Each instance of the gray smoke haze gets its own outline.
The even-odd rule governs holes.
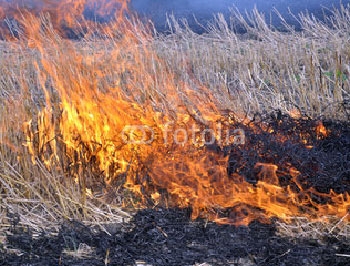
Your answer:
[[[131,0],[131,8],[140,15],[153,21],[158,29],[165,30],[166,28],[165,22],[166,18],[166,14],[174,14],[176,18],[186,18],[191,26],[195,27],[193,16],[194,15],[198,21],[205,24],[205,22],[210,20],[216,12],[224,13],[227,17],[229,14],[229,8],[236,7],[243,15],[247,10],[248,14],[256,6],[259,11],[265,13],[265,16],[268,20],[270,15],[273,23],[277,23],[278,19],[271,11],[276,8],[289,23],[294,24],[296,23],[288,13],[288,7],[292,13],[297,15],[298,13],[307,11],[314,14],[317,18],[322,19],[324,12],[327,13],[327,9],[321,9],[326,8],[339,7],[341,1],[343,5],[350,4],[349,0],[292,0],[219,0],[215,1],[207,0]]]
[[[222,13],[229,18],[229,8],[237,8],[243,15],[247,12],[250,13],[256,5],[259,11],[265,13],[265,18],[277,27],[280,22],[275,13],[271,12],[275,7],[281,13],[288,23],[293,24],[298,28],[298,24],[288,12],[288,7],[294,15],[307,11],[314,14],[318,19],[322,19],[323,15],[329,13],[326,8],[339,7],[341,1],[344,6],[350,4],[350,0],[254,0],[130,0],[130,9],[136,12],[142,18],[146,20],[151,20],[159,31],[167,31],[166,14],[174,14],[177,19],[186,18],[191,28],[198,32],[203,30],[196,21],[200,22],[204,26],[213,18],[213,14]],[[61,0],[0,0],[0,7],[8,6],[8,10],[14,10],[19,7],[28,9],[35,12],[55,10],[59,7]],[[115,3],[114,7],[106,13],[99,12],[98,1],[86,0],[83,13],[85,18],[102,22],[106,22],[113,18],[114,11],[118,9],[117,1],[113,0],[104,0],[108,3]],[[5,16],[8,15],[5,8]]]
[[[260,10],[264,12],[268,11],[275,7],[282,12],[286,11],[288,7],[294,12],[298,13],[298,12],[306,10],[317,10],[322,6],[330,8],[333,6],[339,6],[341,1],[344,5],[350,1],[330,0],[215,0],[217,1],[211,0],[131,0],[131,4],[137,12],[153,14],[158,13],[159,16],[165,12],[174,12],[175,14],[184,15],[191,13],[207,13],[209,14],[219,12],[225,12],[229,7],[236,6],[240,11],[251,10],[256,6]]]

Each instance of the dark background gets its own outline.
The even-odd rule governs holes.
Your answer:
[[[317,19],[321,19],[326,15],[330,14],[329,10],[334,7],[339,8],[341,2],[345,6],[350,4],[350,0],[267,0],[130,0],[130,9],[138,14],[138,16],[146,21],[151,20],[158,31],[167,31],[166,14],[173,14],[177,19],[186,18],[191,28],[195,31],[199,32],[203,30],[196,21],[205,26],[213,19],[213,15],[219,13],[223,13],[227,19],[230,15],[229,9],[235,7],[244,15],[246,12],[251,13],[255,5],[260,12],[264,13],[267,22],[279,28],[281,24],[277,16],[272,10],[275,8],[279,11],[288,23],[295,25],[296,30],[300,28],[298,22],[289,14],[288,9],[295,15],[301,12],[306,12],[313,13]],[[50,11],[55,13],[60,6],[61,0],[0,0],[0,6],[4,11],[0,16],[11,17],[11,13],[21,8],[27,9],[35,13],[42,11]],[[120,6],[116,0],[104,0],[110,8],[106,11],[103,6],[102,2],[91,1],[87,0],[85,4],[83,14],[86,19],[95,20],[101,22],[107,22],[113,18],[115,12]]]
[[[236,7],[243,14],[247,11],[249,14],[253,9],[255,5],[259,11],[264,13],[267,20],[278,27],[280,21],[272,11],[274,7],[281,13],[288,23],[292,24],[299,28],[300,25],[288,13],[288,7],[292,13],[297,15],[298,13],[307,11],[314,14],[317,18],[322,19],[324,15],[330,13],[328,9],[340,6],[340,0],[334,0],[261,0],[211,0],[131,0],[131,8],[137,12],[143,19],[149,19],[153,21],[157,29],[162,31],[167,30],[166,21],[166,14],[174,14],[176,18],[186,18],[193,30],[200,31],[198,26],[193,17],[194,15],[198,21],[205,25],[213,19],[213,14],[220,12],[228,17],[230,13],[229,8]],[[350,0],[342,0],[344,6],[350,3]]]

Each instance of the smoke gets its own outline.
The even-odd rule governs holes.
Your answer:
[[[56,16],[58,12],[59,13],[66,13],[60,16],[71,17],[73,13],[78,19],[78,16],[82,16],[86,19],[99,21],[104,22],[112,19],[114,15],[118,10],[124,9],[126,8],[122,6],[129,0],[79,0],[74,1],[70,0],[31,0],[27,1],[19,0],[0,0],[0,10],[4,11],[6,17],[10,17],[17,12],[20,13],[20,10],[27,10],[33,14],[37,14],[41,12],[49,12]]]
[[[330,8],[335,7],[339,7],[341,0],[215,0],[130,0],[129,6],[131,10],[137,13],[141,18],[152,21],[157,29],[161,31],[167,30],[166,18],[166,14],[173,14],[177,18],[186,18],[191,28],[196,31],[202,30],[198,25],[199,21],[203,26],[213,19],[213,14],[222,13],[228,18],[230,14],[229,8],[236,7],[243,15],[247,12],[250,13],[255,6],[261,12],[265,14],[265,18],[270,22],[275,25],[279,23],[279,18],[271,11],[275,8],[281,13],[288,23],[298,26],[296,20],[289,14],[289,10],[294,14],[307,11],[313,13],[317,18],[322,19],[327,10],[322,9],[322,7]],[[2,19],[10,13],[15,13],[18,8],[29,10],[33,13],[45,12],[48,11],[55,15],[58,11],[65,13],[67,17],[74,13],[76,18],[80,15],[87,19],[102,22],[106,22],[113,18],[115,13],[120,7],[121,0],[106,0],[102,1],[96,0],[82,0],[78,1],[64,0],[65,1],[57,0],[0,0],[0,16]],[[350,3],[350,0],[341,1],[345,5]]]
[[[283,13],[289,8],[293,12],[297,13],[301,11],[310,10],[308,11],[320,9],[322,6],[329,8],[333,6],[338,6],[341,2],[345,4],[350,2],[347,0],[343,1],[337,0],[263,0],[215,0],[217,1],[209,0],[160,0],[131,0],[131,4],[135,10],[141,13],[162,15],[166,12],[173,12],[179,15],[186,15],[190,13],[206,13],[208,14],[227,11],[229,7],[236,6],[241,11],[248,10],[252,10],[255,6],[263,12],[269,11],[273,8],[276,8]]]
[[[51,22],[54,28],[60,32],[63,36],[71,38],[79,38],[85,29],[80,24],[80,22],[85,21],[102,22],[100,23],[108,22],[116,18],[124,15],[127,11],[127,4],[128,0],[106,0],[102,1],[98,0],[33,0],[26,1],[22,0],[0,0],[0,39],[4,39],[4,36],[12,35],[16,38],[22,31],[22,25],[20,21],[23,21],[23,17],[28,17],[28,11],[31,15],[38,16],[43,13],[49,13]]]
[[[197,21],[201,21],[204,25],[213,18],[213,14],[222,13],[227,17],[230,15],[229,8],[235,7],[243,14],[252,12],[255,6],[261,12],[265,14],[265,18],[270,21],[275,25],[279,23],[279,19],[272,9],[276,9],[280,12],[287,22],[298,27],[297,22],[290,14],[289,11],[296,15],[301,12],[309,12],[314,14],[317,19],[322,19],[327,10],[333,7],[339,7],[341,2],[345,6],[350,0],[300,0],[215,0],[217,1],[209,0],[131,0],[131,8],[137,12],[141,17],[152,20],[158,30],[166,30],[166,14],[174,14],[176,18],[186,18],[193,29],[199,28],[193,17],[195,16]]]

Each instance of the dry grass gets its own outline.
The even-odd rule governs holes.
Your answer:
[[[173,30],[173,34],[157,39],[155,44],[159,52],[169,65],[182,79],[186,79],[189,71],[218,95],[222,103],[222,107],[251,114],[257,112],[279,109],[285,112],[297,108],[313,118],[348,119],[349,115],[350,83],[350,30],[349,26],[350,8],[334,11],[332,18],[327,18],[328,25],[319,21],[308,15],[303,15],[298,18],[304,31],[298,32],[294,31],[292,27],[286,24],[287,32],[277,31],[267,25],[262,15],[255,11],[249,23],[238,13],[233,10],[232,24],[239,22],[246,31],[246,34],[237,34],[231,29],[230,24],[222,15],[218,14],[214,23],[208,28],[209,34],[198,35],[189,29],[186,25],[170,17],[168,22]]]
[[[199,35],[191,31],[186,25],[182,26],[173,18],[168,19],[174,30],[170,35],[157,34],[153,39],[148,39],[146,45],[154,50],[165,65],[160,64],[139,53],[140,73],[151,74],[158,77],[151,87],[143,88],[141,79],[132,80],[139,95],[134,97],[138,103],[142,103],[145,97],[157,98],[155,108],[172,109],[171,103],[162,92],[162,88],[169,80],[162,74],[171,69],[174,85],[183,81],[195,87],[198,81],[208,87],[214,94],[219,104],[219,109],[252,115],[256,112],[267,112],[278,108],[286,112],[296,108],[312,118],[324,118],[345,120],[349,118],[350,78],[350,7],[334,11],[327,25],[307,15],[299,17],[303,32],[297,32],[290,28],[288,32],[280,32],[270,28],[259,13],[255,12],[249,24],[236,12],[232,21],[239,22],[246,28],[247,34],[237,34],[229,28],[228,23],[219,13],[207,34]],[[95,83],[91,68],[80,74],[74,58],[64,57],[67,48],[80,56],[93,55],[100,61],[91,64],[104,71],[104,80],[99,80],[99,86],[108,86],[117,80],[124,82],[130,81],[126,71],[117,69],[118,60],[128,61],[128,48],[117,60],[109,58],[110,51],[118,46],[118,41],[109,35],[106,42],[90,37],[78,43],[68,44],[49,30],[38,37],[44,46],[46,58],[60,73],[46,71],[40,64],[43,54],[38,49],[30,49],[30,42],[0,43],[0,194],[0,220],[3,227],[13,224],[13,215],[18,215],[20,224],[29,226],[37,231],[52,229],[56,232],[63,219],[77,219],[89,224],[119,223],[130,217],[117,205],[109,204],[87,195],[80,185],[67,175],[64,167],[48,151],[51,139],[47,139],[36,145],[34,158],[28,151],[27,135],[22,123],[32,119],[32,127],[36,127],[40,120],[39,112],[48,104],[44,88],[50,90],[55,78],[69,77],[63,85],[73,90],[73,77],[86,79],[90,85]],[[293,225],[280,224],[281,234],[296,237],[303,236],[319,238],[325,234],[333,234],[349,237],[349,226],[341,221],[312,224],[297,218]],[[59,100],[53,92],[50,102],[54,107]],[[44,77],[54,73],[58,76],[52,76],[43,83]],[[48,159],[51,163],[49,168],[42,162]],[[35,136],[43,134],[35,131]],[[57,148],[65,148],[58,143]]]
[[[280,236],[287,237],[302,239],[312,239],[317,240],[324,244],[327,243],[329,237],[340,238],[348,240],[350,235],[350,224],[345,220],[349,214],[341,219],[334,219],[334,217],[324,217],[322,222],[311,222],[306,219],[302,217],[295,217],[292,222],[287,224],[282,222],[277,222],[278,233]]]

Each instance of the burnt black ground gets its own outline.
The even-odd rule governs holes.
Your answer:
[[[256,163],[265,163],[274,164],[278,166],[277,174],[280,186],[293,185],[291,182],[291,177],[288,173],[292,167],[300,172],[298,179],[304,190],[312,187],[321,193],[329,193],[331,189],[337,193],[350,193],[350,122],[345,121],[315,120],[307,118],[294,119],[278,111],[275,113],[270,113],[266,115],[257,115],[249,126],[238,124],[233,127],[244,129],[245,135],[245,145],[232,145],[229,149],[228,172],[230,174],[235,172],[245,177],[247,181],[254,184],[259,181],[257,172],[259,169],[254,170]],[[327,130],[327,135],[323,135],[317,132],[317,127],[322,123]],[[262,121],[266,126],[267,129],[261,130],[259,125]]]
[[[109,249],[109,265],[135,265],[135,261],[141,260],[152,265],[192,265],[206,262],[213,265],[350,265],[350,258],[337,256],[336,254],[350,254],[350,244],[344,240],[331,237],[317,240],[309,239],[290,239],[277,236],[274,224],[267,224],[253,223],[246,227],[237,227],[230,225],[220,225],[202,220],[190,221],[190,209],[156,209],[152,210],[144,210],[137,213],[130,224],[116,229],[112,235],[87,227],[77,222],[64,222],[58,236],[50,237],[44,234],[34,240],[30,232],[24,232],[13,227],[9,230],[12,236],[8,236],[8,248],[21,249],[21,256],[10,254],[1,248],[0,265],[103,265],[107,249]],[[62,254],[63,249],[75,250],[81,243],[94,247],[95,251],[91,258],[80,259]]]

